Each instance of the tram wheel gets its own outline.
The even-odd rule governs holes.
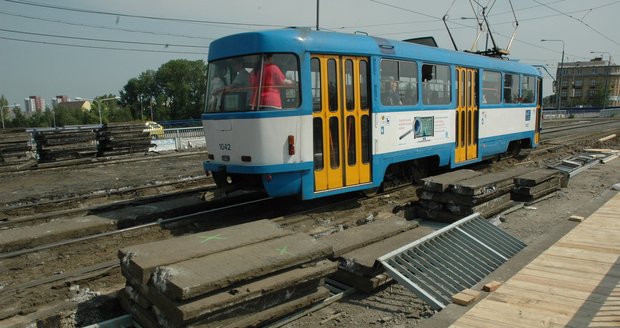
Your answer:
[[[382,185],[381,185],[378,187],[362,190],[361,192],[364,196],[369,197],[373,197],[377,195],[381,190]]]
[[[518,141],[511,141],[508,148],[507,154],[515,158],[518,156],[521,150],[521,143]]]

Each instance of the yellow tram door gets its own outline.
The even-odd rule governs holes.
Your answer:
[[[455,150],[455,162],[458,163],[478,158],[478,113],[476,85],[477,77],[477,70],[468,68],[456,67],[457,77],[457,98],[455,140],[456,145]]]
[[[364,57],[346,57],[326,55],[316,55],[311,58],[311,75],[313,106],[313,139],[315,191],[321,191],[370,182],[370,121],[368,99],[368,59]]]
[[[542,121],[542,100],[543,96],[542,91],[542,79],[538,78],[537,89],[538,87],[537,94],[536,110],[535,121],[535,126],[534,143],[538,144],[540,141],[540,133]]]

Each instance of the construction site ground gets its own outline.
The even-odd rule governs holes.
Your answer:
[[[489,276],[483,283],[491,280],[506,281],[519,270],[578,224],[567,219],[573,214],[586,217],[600,207],[614,193],[609,190],[613,185],[620,182],[620,158],[604,164],[596,165],[571,178],[568,187],[562,189],[552,196],[540,202],[502,216],[501,228],[528,244],[524,250]],[[3,192],[6,197],[4,201],[17,201],[21,199],[43,199],[92,190],[104,190],[204,174],[202,170],[202,162],[207,155],[202,152],[182,157],[163,155],[150,155],[152,160],[139,162],[127,161],[112,165],[89,166],[83,169],[76,167],[38,172],[34,171],[16,176],[8,175],[0,177]],[[290,323],[286,327],[373,327],[447,327],[467,311],[470,307],[450,305],[440,312],[434,312],[408,290],[397,284],[391,284],[372,294],[359,292]],[[565,149],[557,152],[550,152],[547,156],[554,159],[568,156],[578,150]],[[520,161],[508,160],[497,164],[509,167],[524,165]],[[617,140],[607,144],[603,147],[620,149]],[[537,165],[543,166],[545,160],[539,158]]]
[[[479,290],[486,283],[493,280],[504,282],[580,223],[567,220],[573,215],[587,217],[599,208],[617,192],[610,188],[615,184],[620,183],[620,158],[604,164],[597,165],[571,178],[568,187],[562,189],[550,198],[502,216],[500,227],[514,236],[525,242],[528,246],[472,289]],[[420,299],[412,297],[412,293],[402,286],[394,284],[372,294],[358,293],[287,325],[288,328],[305,328],[314,327],[322,322],[321,327],[386,327],[401,328],[414,326],[428,328],[448,327],[469,310],[473,305],[465,306],[451,304],[436,314],[430,309],[420,311]],[[489,294],[482,292],[483,297]]]

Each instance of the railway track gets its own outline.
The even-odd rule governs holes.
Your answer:
[[[161,158],[172,157],[180,159],[199,155],[206,157],[207,151],[194,151],[190,152],[182,153],[160,154],[154,151],[154,154],[144,153],[146,154],[135,154],[119,156],[90,158],[76,159],[45,163],[37,163],[36,165],[25,167],[17,167],[12,170],[0,171],[0,177],[7,176],[24,174],[35,171],[52,171],[65,170],[72,167],[81,167],[79,168],[95,167],[103,165],[111,165],[132,162],[148,161],[154,158]]]
[[[545,153],[572,146],[577,146],[586,142],[606,136],[620,131],[620,120],[614,120],[612,121],[592,122],[580,124],[571,124],[542,130],[541,142],[539,146],[531,151],[532,155]]]
[[[212,184],[212,180],[206,177],[201,167],[201,162],[204,158],[204,152],[190,152],[186,153],[146,157],[118,159],[102,163],[98,162],[90,162],[79,165],[67,165],[24,171],[0,174],[0,183],[6,191],[0,201],[0,222],[11,218],[38,215],[48,212],[66,210],[68,215],[72,209],[83,209],[103,205],[107,203],[126,201],[196,188],[202,185]],[[193,167],[175,172],[172,166],[164,164],[172,161],[192,163]]]
[[[147,240],[159,240],[160,236],[170,238],[180,235],[208,230],[223,226],[230,226],[262,218],[268,218],[280,225],[294,230],[318,235],[323,233],[322,228],[326,227],[330,229],[342,224],[351,224],[350,218],[343,218],[335,220],[321,221],[318,229],[314,226],[317,221],[314,215],[317,211],[324,213],[341,213],[343,207],[352,202],[363,203],[364,197],[353,195],[342,196],[340,200],[334,201],[316,200],[311,204],[299,202],[278,211],[273,211],[278,201],[258,194],[249,194],[206,205],[207,209],[193,209],[190,213],[158,219],[148,223],[65,239],[58,238],[37,246],[0,253],[0,260],[7,266],[11,260],[20,261],[29,257],[39,257],[35,254],[45,253],[48,258],[61,255],[75,258],[76,254],[69,253],[73,249],[90,257],[90,251],[85,249],[85,245],[92,244],[113,243],[119,248],[135,242],[134,237],[157,235],[155,239],[148,236]],[[25,282],[22,286],[28,287],[37,285],[32,281],[48,282],[55,278],[45,277],[39,277],[31,281]],[[0,295],[21,289],[5,283],[4,289],[0,289]],[[378,197],[388,197],[408,188],[401,188],[384,194]],[[63,273],[69,276],[76,276],[76,273]],[[100,263],[96,263],[93,268],[99,268]],[[88,269],[80,268],[80,270],[92,271],[95,269]],[[118,240],[127,238],[127,243]],[[114,251],[111,255],[114,259],[116,255]],[[38,263],[32,263],[36,267]],[[21,266],[21,270],[27,269]],[[15,279],[14,283],[20,282]],[[232,216],[236,218],[227,219]]]
[[[238,212],[250,212],[249,207],[255,208],[263,199],[242,201],[238,199],[232,203],[217,203],[213,208],[121,229],[47,243],[36,247],[0,254],[1,269],[0,274],[0,309],[0,320],[26,312],[34,312],[48,304],[55,304],[60,308],[65,306],[66,295],[72,295],[71,288],[80,285],[91,290],[105,286],[114,286],[122,289],[123,279],[118,268],[117,250],[126,246],[169,238],[186,233],[201,231],[202,227],[216,224],[209,218],[224,215],[240,216]],[[49,290],[55,291],[50,295]],[[218,224],[222,224],[221,218]]]
[[[67,295],[75,294],[71,289],[81,285],[82,290],[107,290],[111,292],[124,286],[124,279],[120,273],[116,251],[122,247],[170,238],[188,233],[193,233],[263,218],[268,218],[289,229],[317,236],[336,232],[344,225],[355,225],[357,220],[363,221],[369,214],[387,208],[394,208],[415,198],[415,189],[411,187],[397,190],[370,199],[351,195],[347,195],[309,202],[294,202],[291,206],[283,207],[280,200],[256,199],[245,202],[238,200],[209,209],[196,210],[182,215],[172,215],[161,220],[113,230],[86,236],[80,236],[39,245],[33,248],[0,253],[0,309],[0,321],[20,313],[32,312],[33,317],[45,304],[54,303],[60,308],[66,306]],[[603,129],[598,128],[593,132],[582,132],[577,139],[574,134],[570,140],[577,142],[584,136],[591,139],[618,129],[617,124]],[[542,145],[558,143],[564,136],[552,136],[562,130],[546,131]],[[8,221],[0,224],[0,229],[12,229]],[[130,204],[134,206],[140,205],[140,200]],[[13,218],[14,224],[22,218]]]
[[[102,206],[108,208],[116,205],[120,206],[135,201],[145,202],[152,201],[180,193],[195,193],[215,187],[211,178],[202,175],[169,181],[161,182],[155,184],[126,188],[98,190],[86,193],[65,195],[52,199],[34,199],[4,204],[0,208],[0,229],[10,226],[48,221],[58,217],[85,215],[96,209],[101,210]]]
[[[343,213],[343,207],[348,207],[351,203],[363,202],[364,198],[357,195],[339,196],[337,201],[318,200],[310,202],[297,202],[286,208],[277,205],[279,200],[264,198],[242,201],[238,199],[226,204],[205,210],[126,228],[46,244],[31,248],[0,254],[0,262],[7,270],[0,272],[0,281],[4,282],[0,291],[0,308],[14,309],[13,314],[6,309],[4,315],[0,311],[0,324],[2,319],[24,311],[24,305],[15,306],[14,296],[19,295],[29,300],[31,308],[25,312],[34,311],[45,304],[57,303],[59,308],[65,306],[62,297],[71,293],[72,286],[86,286],[92,290],[100,286],[115,286],[117,290],[124,286],[124,278],[121,276],[116,251],[127,246],[165,239],[180,235],[208,230],[223,226],[229,226],[263,218],[268,218],[294,231],[301,231],[319,236],[344,225],[356,225],[355,220],[363,220],[365,214],[349,215],[336,219],[317,218],[316,213],[318,211],[329,217],[329,213]],[[59,297],[47,296],[39,302],[31,300],[51,289]],[[389,199],[396,199],[394,192],[380,196]],[[91,255],[97,253],[96,259]]]

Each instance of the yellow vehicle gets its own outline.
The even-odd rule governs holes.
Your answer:
[[[164,128],[159,124],[155,122],[151,121],[146,121],[145,124],[145,128],[142,132],[148,132],[151,137],[151,138],[156,139],[163,138],[164,134]]]

